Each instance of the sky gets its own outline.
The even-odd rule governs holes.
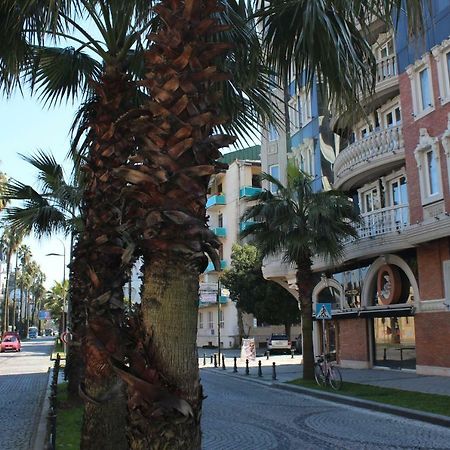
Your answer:
[[[38,100],[27,95],[16,94],[9,99],[0,98],[0,171],[24,183],[32,185],[37,188],[36,179],[37,172],[31,165],[20,158],[19,154],[31,155],[39,149],[52,152],[59,163],[63,163],[69,148],[70,139],[69,133],[77,105],[63,103],[61,106],[49,109],[42,106]],[[33,258],[41,267],[46,276],[45,286],[48,290],[56,281],[62,282],[64,270],[63,256],[45,256],[50,253],[66,254],[66,260],[69,260],[70,245],[69,240],[62,235],[57,235],[53,237],[40,239],[28,238],[23,242],[30,246],[33,254]],[[68,277],[68,269],[66,269],[66,280]]]

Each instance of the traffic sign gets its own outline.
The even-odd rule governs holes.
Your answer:
[[[332,319],[331,304],[332,303],[317,303],[316,306],[316,320],[328,320]]]

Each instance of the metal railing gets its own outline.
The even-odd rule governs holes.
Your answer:
[[[358,234],[358,238],[372,238],[390,233],[399,232],[409,227],[409,205],[398,205],[377,210],[367,214],[362,215],[362,221],[355,227]],[[351,242],[355,240],[355,238],[351,238],[346,241]]]

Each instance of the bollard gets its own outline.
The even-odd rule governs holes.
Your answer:
[[[294,357],[294,349],[291,349],[291,359],[295,358]]]
[[[217,356],[218,355],[214,354],[214,367],[217,368]]]
[[[211,353],[210,358],[210,364],[213,364],[213,356]]]
[[[259,360],[258,363],[258,377],[262,377],[262,373],[261,360]]]
[[[388,349],[384,348],[383,351],[383,360],[384,360],[388,359],[386,357],[386,350]]]
[[[205,367],[206,363],[206,353],[204,353],[203,356],[203,364]]]
[[[270,352],[268,349],[266,352],[266,358],[268,361],[270,356]]]
[[[247,358],[246,361],[246,365],[245,374],[248,375],[249,375],[249,362]]]
[[[237,367],[237,357],[234,357],[234,365],[233,372],[236,373],[238,372]]]
[[[272,369],[272,379],[275,380],[277,379],[276,374],[276,364],[277,363],[273,362]]]
[[[225,357],[222,353],[222,369],[225,370],[226,370],[225,361]]]

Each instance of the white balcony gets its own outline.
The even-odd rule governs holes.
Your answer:
[[[379,93],[387,89],[391,89],[397,86],[398,82],[398,75],[397,66],[396,55],[391,55],[381,59],[378,59],[376,64],[377,68],[376,73],[376,82],[375,91]]]
[[[399,233],[409,226],[409,205],[399,205],[384,208],[362,215],[362,221],[356,227],[359,239],[370,238],[374,238],[378,236],[390,233]],[[351,242],[355,240],[353,237],[346,242]]]
[[[382,174],[389,169],[393,169],[400,164],[404,159],[404,146],[402,130],[402,125],[372,132],[366,137],[348,146],[338,154],[334,166],[334,188],[346,190],[366,179],[369,171],[372,178]]]

